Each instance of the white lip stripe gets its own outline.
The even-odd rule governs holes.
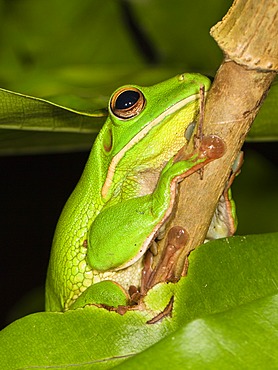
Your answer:
[[[102,188],[102,197],[105,197],[112,182],[113,176],[117,165],[126,152],[134,145],[142,139],[149,131],[166,117],[173,113],[177,111],[187,104],[200,98],[200,94],[194,94],[180,101],[167,109],[152,121],[145,126],[141,131],[134,136],[132,140],[127,143],[113,158],[108,169],[107,176],[104,184]]]

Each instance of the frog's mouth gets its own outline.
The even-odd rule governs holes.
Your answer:
[[[188,97],[181,100],[168,108],[162,113],[158,116],[152,121],[151,121],[126,144],[112,159],[109,166],[107,173],[106,179],[102,188],[101,193],[103,198],[105,198],[112,183],[114,174],[117,166],[120,161],[128,150],[129,150],[137,143],[145,137],[150,130],[161,122],[167,117],[172,114],[184,107],[186,105],[200,98],[200,93],[194,94]]]

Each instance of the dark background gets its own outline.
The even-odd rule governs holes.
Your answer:
[[[21,312],[10,313],[16,304],[35,288],[42,288],[45,280],[52,239],[57,221],[62,208],[80,176],[88,156],[87,152],[82,153],[60,154],[46,155],[0,157],[0,167],[2,175],[1,188],[1,234],[0,238],[1,252],[1,308],[0,317],[2,326],[16,316],[22,316]],[[34,296],[26,297],[27,300],[33,300],[34,304],[33,310],[43,310],[43,302],[38,302],[44,292],[39,290],[34,292]],[[25,305],[23,301],[23,311]],[[11,319],[7,316],[11,314]]]

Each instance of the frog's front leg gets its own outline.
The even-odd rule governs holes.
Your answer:
[[[208,137],[203,139],[202,144],[194,153],[185,160],[181,160],[181,154],[176,158],[170,160],[163,170],[158,181],[156,188],[152,194],[125,200],[117,204],[111,206],[107,205],[96,218],[91,226],[88,237],[88,251],[87,256],[88,262],[92,269],[100,272],[121,270],[133,264],[144,255],[150,244],[157,234],[160,228],[170,216],[172,211],[176,195],[176,187],[178,182],[204,166],[205,164],[222,155],[224,151],[224,145],[222,141],[213,137]],[[215,145],[218,151],[211,149]]]

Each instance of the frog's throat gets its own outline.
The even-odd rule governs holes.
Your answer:
[[[107,173],[107,176],[101,191],[102,197],[105,198],[112,183],[114,174],[116,169],[117,165],[127,151],[133,147],[137,143],[154,127],[164,120],[164,118],[174,113],[179,110],[183,107],[191,102],[196,100],[200,98],[200,93],[194,94],[188,97],[181,100],[167,109],[153,120],[149,122],[146,126],[133,137],[111,160]]]

